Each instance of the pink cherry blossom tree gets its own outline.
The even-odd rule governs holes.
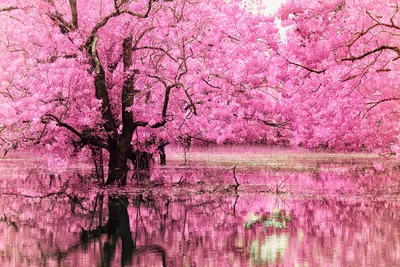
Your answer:
[[[122,0],[85,1],[71,0],[38,0],[30,1],[8,0],[0,3],[0,52],[2,59],[0,75],[1,89],[0,141],[5,149],[34,147],[38,151],[68,157],[73,154],[83,157],[95,157],[97,163],[102,162],[102,151],[106,152],[108,160],[108,174],[107,185],[125,185],[130,162],[138,169],[148,169],[150,159],[159,146],[173,141],[185,134],[198,135],[218,142],[243,140],[249,133],[241,130],[247,124],[256,129],[261,123],[265,132],[270,128],[284,125],[284,118],[275,114],[274,110],[279,104],[280,93],[276,89],[280,82],[267,74],[275,68],[274,59],[268,62],[268,54],[277,49],[278,32],[272,19],[248,12],[241,7],[240,1],[225,1],[209,0],[197,2],[182,0],[173,1],[149,0],[134,1]]]
[[[288,63],[287,74],[284,86],[287,104],[292,110],[289,115],[296,143],[309,147],[323,146],[338,149],[362,149],[384,151],[397,147],[399,131],[398,120],[400,113],[398,106],[399,96],[399,67],[400,49],[399,45],[400,23],[399,5],[397,1],[354,1],[350,0],[316,1],[296,1],[288,0],[278,12],[286,32],[286,40],[281,46],[279,53]]]

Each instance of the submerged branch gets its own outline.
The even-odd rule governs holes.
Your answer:
[[[60,191],[58,192],[53,192],[43,195],[36,195],[38,196],[33,195],[29,195],[17,193],[0,193],[0,195],[11,196],[19,196],[29,198],[37,198],[42,199],[47,198],[53,196],[59,196],[65,193],[66,192]]]
[[[237,189],[240,185],[237,179],[236,174],[236,167],[237,166],[233,167],[232,172],[233,170],[233,177],[235,181],[236,185],[235,186],[235,190],[237,190]]]

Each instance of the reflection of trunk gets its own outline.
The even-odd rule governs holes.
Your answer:
[[[104,256],[105,256],[102,260],[102,266],[110,266],[111,261],[115,253],[117,240],[121,237],[122,245],[122,261],[121,266],[125,266],[126,264],[131,263],[134,249],[135,245],[133,241],[132,236],[130,229],[129,216],[127,211],[128,201],[126,197],[121,198],[117,198],[109,197],[108,203],[109,213],[109,218],[107,223],[105,227],[108,239],[107,243],[104,246]]]
[[[132,202],[135,207],[137,211],[135,224],[136,228],[135,232],[135,237],[134,239],[136,244],[139,233],[144,232],[147,236],[147,232],[140,213],[142,203],[145,204],[145,209],[150,209],[155,208],[155,204],[154,200],[151,195],[146,197],[140,194],[133,198]],[[162,267],[167,267],[167,255],[166,251],[162,246],[150,244],[151,245],[139,246],[135,248],[135,257],[137,262],[141,262],[146,259],[147,254],[157,254],[161,256]],[[139,224],[142,223],[143,230],[140,230]],[[169,200],[167,200],[168,206],[169,204]],[[135,261],[132,262],[135,263]],[[164,228],[165,230],[165,225]]]
[[[91,230],[86,230],[82,229],[81,238],[82,243],[85,247],[89,242],[93,242],[96,240],[101,240],[101,236],[106,233],[107,239],[102,249],[100,266],[110,266],[115,256],[117,248],[118,240],[121,239],[121,266],[130,266],[134,258],[145,259],[150,254],[156,254],[160,255],[162,264],[160,266],[167,266],[167,254],[165,250],[162,246],[150,244],[151,245],[136,246],[135,242],[132,237],[132,233],[130,229],[130,220],[127,209],[129,203],[127,197],[109,197],[108,200],[109,217],[107,222],[103,227],[100,221],[99,226]],[[138,199],[134,200],[134,201],[140,210],[140,203],[151,201],[150,199],[144,200],[142,196],[138,196]],[[100,195],[99,202],[99,216],[102,217],[102,203],[103,197]],[[140,234],[138,231],[136,234]]]
[[[99,226],[94,229],[88,230],[82,229],[81,237],[81,241],[85,244],[100,238],[103,234],[107,234],[107,240],[102,249],[100,266],[110,266],[115,254],[119,237],[122,241],[121,266],[129,265],[132,261],[133,253],[135,249],[135,246],[130,229],[130,225],[129,216],[127,211],[128,201],[128,197],[121,197],[117,198],[111,197],[108,198],[108,203],[109,217],[107,223],[103,226],[101,221],[102,213],[102,206],[103,199],[102,195],[99,199],[100,203],[99,212],[100,219]]]

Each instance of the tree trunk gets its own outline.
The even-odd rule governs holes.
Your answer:
[[[159,154],[160,158],[160,165],[165,166],[166,164],[166,154],[164,150],[164,149],[160,151],[160,156]]]
[[[144,151],[134,150],[132,149],[131,153],[129,156],[130,161],[131,159],[132,164],[134,167],[133,179],[135,179],[136,180],[138,184],[145,184],[149,182],[150,180],[150,171],[153,160],[153,154]]]
[[[128,148],[125,146],[119,145],[114,148],[110,149],[108,178],[106,184],[107,185],[111,185],[124,186],[126,185],[127,175],[129,168],[127,163],[128,157],[128,152],[127,154]]]
[[[104,171],[103,160],[102,148],[91,147],[93,148],[91,148],[94,164],[95,166],[96,176],[99,183],[99,184],[104,185],[105,183]]]
[[[158,146],[160,162],[160,165],[165,166],[166,164],[166,159],[165,146],[166,146],[170,143],[168,142],[163,141],[165,140],[161,140],[159,145]]]

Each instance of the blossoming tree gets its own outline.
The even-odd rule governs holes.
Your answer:
[[[274,88],[280,82],[268,77],[269,69],[275,69],[266,59],[269,52],[277,48],[277,30],[272,19],[250,13],[240,7],[240,1],[226,1],[209,0],[195,2],[184,0],[141,0],[137,1],[121,0],[37,0],[31,1],[7,0],[0,3],[0,52],[2,59],[0,75],[1,89],[0,141],[6,150],[18,147],[34,147],[45,154],[49,151],[68,157],[72,154],[92,153],[94,157],[100,157],[102,151],[106,151],[109,159],[107,185],[125,185],[130,160],[134,166],[148,168],[148,153],[154,153],[157,146],[177,139],[183,132],[204,133],[206,137],[221,142],[225,140],[235,140],[234,132],[241,126],[262,124],[266,127],[280,127],[284,119],[273,113],[280,94]]]
[[[384,151],[397,148],[399,129],[398,120],[400,113],[399,104],[399,69],[400,48],[399,44],[400,24],[400,8],[397,1],[354,1],[350,0],[314,1],[296,1],[288,0],[278,12],[286,31],[286,41],[282,45],[279,53],[288,63],[287,73],[284,87],[287,104],[293,109],[290,116],[296,143],[311,147],[323,146],[338,149],[362,149]]]

